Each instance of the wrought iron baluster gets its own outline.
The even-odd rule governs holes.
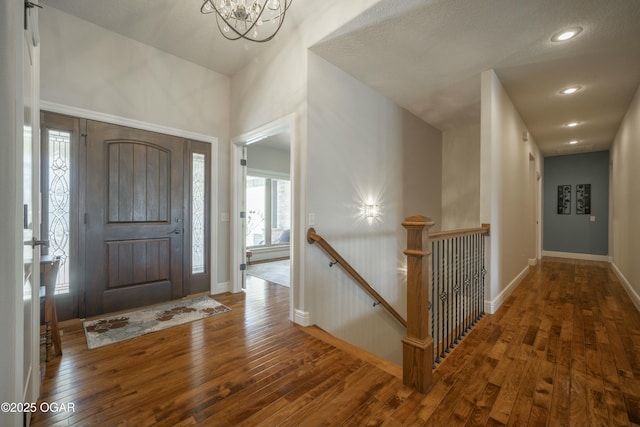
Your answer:
[[[478,265],[478,276],[476,280],[475,298],[474,301],[476,302],[473,323],[474,327],[478,322],[479,317],[480,319],[480,306],[479,302],[480,296],[480,284],[482,272],[482,264],[481,266],[482,261],[480,258],[480,248],[479,244],[481,239],[476,235],[474,239],[476,243],[476,258]]]
[[[431,241],[431,250],[432,254],[431,261],[431,274],[432,278],[431,283],[430,304],[429,308],[431,313],[431,337],[435,340],[436,335],[435,333],[436,329],[435,322],[435,299],[436,267],[437,263],[436,262],[437,242]],[[433,350],[432,364],[434,369],[435,369],[437,351],[437,343],[434,343]]]
[[[485,256],[485,240],[482,232],[463,233],[449,237],[440,237],[431,241],[431,249],[432,253],[431,262],[431,298],[429,302],[429,309],[431,313],[431,332],[434,340],[433,353],[434,366],[442,361],[459,342],[477,323],[484,314]]]
[[[435,293],[436,303],[437,308],[436,317],[437,321],[436,326],[436,334],[438,343],[437,348],[437,361],[440,362],[440,353],[441,331],[441,311],[439,295],[440,294],[441,276],[441,242],[438,242],[438,252],[437,277]]]
[[[482,293],[480,297],[480,303],[482,304],[480,313],[481,313],[480,317],[484,316],[484,285],[485,287],[484,277],[486,276],[487,272],[484,261],[485,259],[485,252],[484,254],[485,246],[484,247],[485,236],[483,235],[479,237],[481,238],[480,252],[482,268],[482,278],[481,289]]]
[[[453,289],[455,297],[455,307],[454,311],[455,315],[454,327],[455,331],[453,335],[454,335],[453,345],[458,344],[460,336],[459,333],[460,324],[459,311],[460,296],[459,291],[459,286],[460,282],[459,278],[460,270],[460,253],[459,242],[460,238],[455,238],[455,261],[456,265],[455,272],[454,289]]]
[[[445,306],[445,315],[444,334],[445,340],[443,350],[444,351],[443,355],[446,357],[445,353],[449,353],[449,338],[450,324],[449,313],[450,315],[449,304],[450,306],[448,295],[449,297],[450,273],[451,258],[450,255],[450,240],[445,241],[446,260],[445,269],[446,279],[444,283],[444,294],[445,298],[444,302]]]
[[[441,335],[441,357],[444,358],[445,356],[444,347],[445,349],[446,331],[446,321],[445,314],[446,316],[445,297],[444,291],[446,284],[446,241],[443,241],[442,251],[443,255],[442,260],[442,280],[440,284],[440,290],[441,310],[442,314]]]

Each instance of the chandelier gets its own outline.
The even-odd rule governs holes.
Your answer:
[[[206,14],[215,13],[218,28],[223,36],[230,40],[237,40],[241,38],[256,42],[265,42],[271,40],[279,30],[284,20],[287,10],[291,4],[292,0],[204,0],[201,9],[201,13]]]

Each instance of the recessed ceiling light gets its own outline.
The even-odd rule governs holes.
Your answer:
[[[578,142],[577,140],[573,140],[568,142],[570,143],[568,144],[574,145],[578,143]]]
[[[552,42],[560,42],[569,40],[575,37],[582,32],[583,28],[578,26],[572,28],[566,29],[554,35],[551,39]]]
[[[564,126],[567,127],[575,127],[581,124],[581,122],[573,121],[575,122],[570,122],[565,124]]]
[[[560,93],[566,95],[575,93],[582,89],[582,87],[580,86],[572,86],[561,90]]]

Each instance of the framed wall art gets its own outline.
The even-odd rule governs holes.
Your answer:
[[[562,215],[567,215],[571,214],[571,185],[558,185],[557,202],[557,214]]]
[[[576,187],[576,214],[580,214],[591,215],[591,184],[577,184]]]

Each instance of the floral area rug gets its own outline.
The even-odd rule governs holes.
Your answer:
[[[192,299],[186,299],[127,313],[123,313],[110,317],[87,321],[83,322],[88,348],[92,349],[122,341],[146,334],[229,311],[230,308],[207,296],[204,296]]]

